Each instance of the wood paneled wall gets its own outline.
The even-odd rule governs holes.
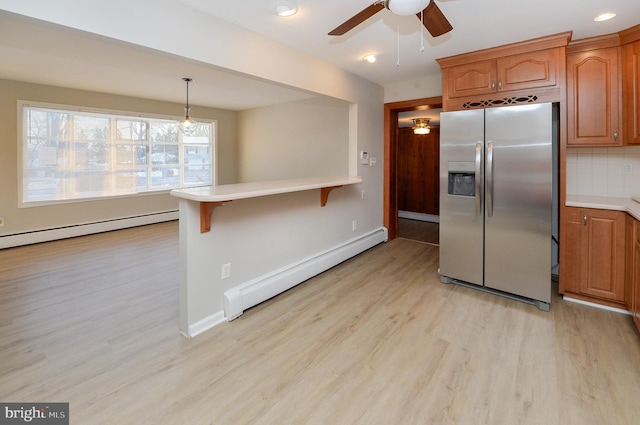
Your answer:
[[[415,135],[411,128],[400,128],[398,135],[398,210],[435,215],[439,215],[439,142],[440,128],[432,126],[430,134],[426,135]]]

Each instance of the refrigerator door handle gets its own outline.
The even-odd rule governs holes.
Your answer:
[[[486,171],[486,199],[487,217],[493,217],[493,143],[488,141],[487,146]]]
[[[482,200],[481,196],[482,190],[482,179],[480,178],[481,174],[482,146],[482,142],[476,143],[475,154],[475,196],[476,216],[481,216],[482,212]]]

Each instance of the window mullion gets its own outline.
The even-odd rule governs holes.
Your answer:
[[[118,162],[117,149],[117,143],[116,118],[110,118],[109,123],[109,132],[107,136],[107,142],[109,145],[109,150],[110,154],[109,159],[109,173],[110,191],[118,191],[117,180],[118,167],[117,160]]]
[[[68,184],[69,195],[73,198],[77,198],[77,176],[75,162],[76,164],[76,145],[75,122],[75,114],[70,112],[67,127],[67,131],[70,136],[68,141],[65,141],[65,144],[68,144],[67,153],[69,161],[64,165],[64,172],[69,174]]]

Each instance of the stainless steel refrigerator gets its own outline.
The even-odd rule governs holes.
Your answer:
[[[547,312],[551,301],[553,162],[553,104],[546,103],[441,113],[440,144],[440,273],[442,282],[466,284],[534,304]]]

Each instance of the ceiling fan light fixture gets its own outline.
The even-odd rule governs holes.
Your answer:
[[[394,13],[401,16],[406,16],[415,15],[420,12],[426,8],[430,1],[431,0],[386,0],[386,7]]]
[[[276,1],[272,6],[276,14],[281,17],[287,17],[295,15],[297,13],[298,9],[296,5],[290,2],[286,1]]]
[[[414,127],[413,125],[413,130],[414,134],[421,135],[425,135],[430,133],[430,119],[428,118],[415,118],[417,119],[413,119]]]
[[[615,13],[611,12],[606,12],[608,13],[604,13],[595,17],[594,20],[596,22],[606,21],[611,19],[615,17],[616,15]]]

